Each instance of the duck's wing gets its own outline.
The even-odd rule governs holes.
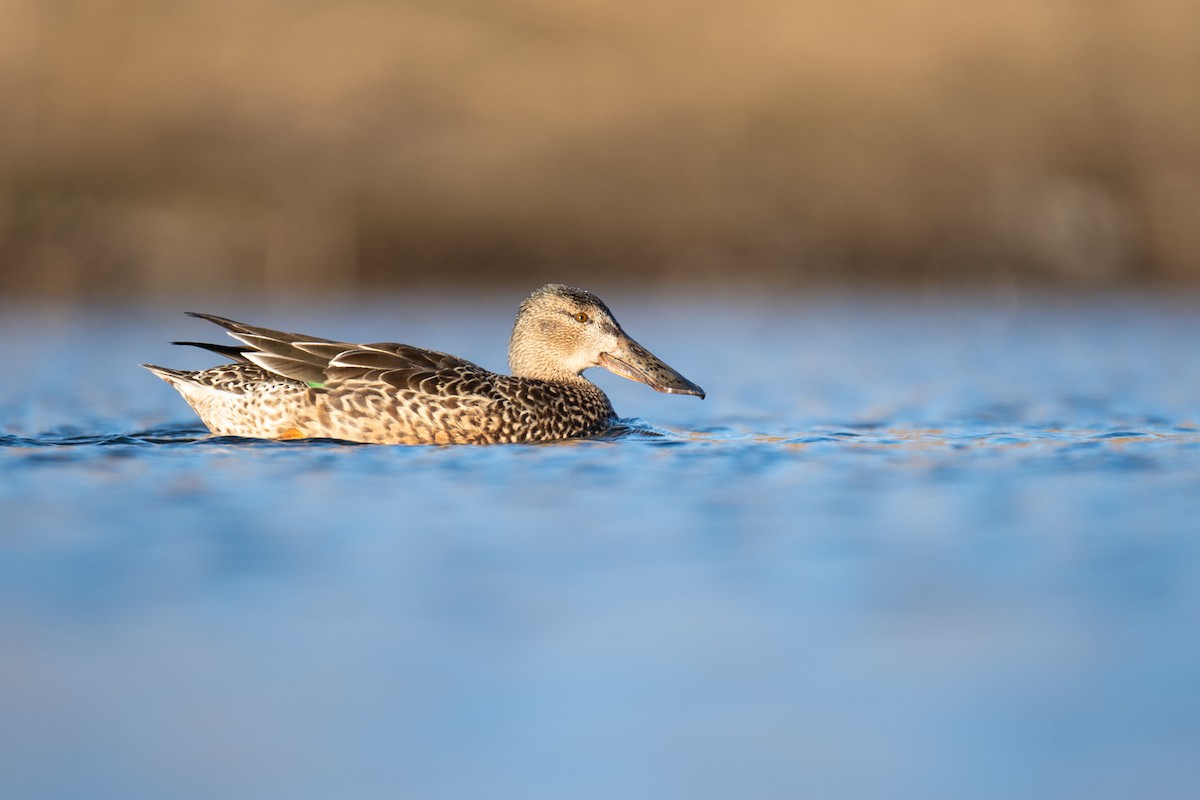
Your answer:
[[[215,315],[188,311],[188,315],[209,321],[225,329],[227,333],[243,345],[234,347],[191,342],[180,343],[206,348],[235,360],[256,364],[273,373],[289,378],[310,383],[322,383],[325,379],[325,369],[331,359],[340,353],[358,346],[303,334],[290,333],[249,325]]]
[[[439,397],[483,397],[497,400],[497,380],[501,377],[463,358],[440,352],[397,343],[376,343],[367,345],[360,345],[339,354],[329,362],[326,372],[328,387],[356,382],[383,383],[398,390]]]
[[[256,364],[278,375],[331,389],[356,383],[384,383],[396,389],[441,396],[483,395],[491,397],[497,375],[479,366],[453,355],[397,343],[354,344],[249,325],[214,315],[188,312],[192,316],[210,321],[222,327],[244,346],[232,347],[187,342],[212,350],[233,359]]]

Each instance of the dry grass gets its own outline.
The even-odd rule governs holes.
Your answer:
[[[610,280],[791,283],[879,279],[913,285],[1031,280],[1070,285],[1106,285],[1135,281],[1200,284],[1200,5],[1191,0],[1016,0],[998,5],[951,0],[849,0],[839,3],[786,0],[456,0],[399,3],[280,0],[83,1],[8,0],[0,18],[0,291],[68,296],[206,291],[301,292],[454,281]]]

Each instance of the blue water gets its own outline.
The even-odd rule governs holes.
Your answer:
[[[88,312],[7,308],[0,315],[0,510],[0,774],[9,798],[1068,798],[1193,798],[1200,770],[1200,315],[1186,299],[1111,296],[1071,301],[1040,297],[635,297],[602,292],[630,334],[708,391],[708,400],[662,395],[611,375],[595,374],[627,423],[599,440],[534,446],[406,448],[208,438],[180,397],[136,363],[199,368],[213,358],[164,344],[220,334],[176,312]],[[501,368],[517,294],[401,298],[363,308],[187,305],[256,323],[348,339],[410,341]]]

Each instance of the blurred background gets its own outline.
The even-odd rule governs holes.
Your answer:
[[[1200,2],[1192,0],[410,0],[3,0],[0,4],[0,362],[10,379],[0,391],[0,761],[5,799],[616,798],[1192,800],[1200,783],[1200,538],[1200,313]],[[186,308],[352,341],[403,340],[500,368],[517,299],[548,280],[598,291],[636,338],[709,392],[707,400],[668,397],[597,369],[588,373],[612,398],[625,430],[596,440],[529,447],[367,447],[209,438],[175,390],[135,364],[205,368],[218,359],[170,338],[226,340],[215,327],[179,315]]]
[[[898,287],[1030,285],[1060,288],[1200,284],[1200,9],[1194,0],[1011,0],[1003,4],[968,4],[953,0],[747,0],[734,4],[704,0],[451,0],[396,2],[264,0],[6,0],[0,9],[0,287],[7,299],[122,300],[200,292],[255,297],[425,286],[531,285],[551,278],[575,283],[777,287],[872,283]]]

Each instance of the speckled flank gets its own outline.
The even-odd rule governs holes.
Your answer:
[[[313,402],[299,410],[296,417],[297,427],[311,435],[375,443],[430,444],[476,444],[530,442],[570,438],[602,432],[616,419],[605,394],[589,382],[580,381],[579,385],[555,385],[542,382],[524,382],[510,377],[496,375],[497,397],[472,394],[433,396],[410,390],[395,390],[358,381],[316,394]]]
[[[496,374],[455,356],[401,344],[349,344],[254,327],[210,315],[197,315],[223,326],[242,346],[199,345],[232,359],[237,363],[194,372],[144,365],[176,388],[214,434],[279,439],[322,437],[381,444],[482,444],[550,441],[602,433],[617,417],[605,393],[579,374],[588,367],[605,363],[607,351],[622,352],[626,358],[640,359],[635,370],[620,372],[662,390],[704,395],[702,391],[627,337],[603,303],[584,291],[551,285],[537,291],[522,304],[509,346],[513,376]]]

